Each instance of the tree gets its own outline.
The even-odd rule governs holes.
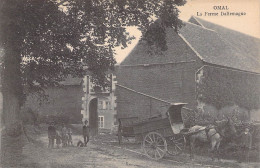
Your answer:
[[[121,45],[126,48],[128,43],[132,38],[126,31],[126,26],[136,26],[145,34],[149,26],[155,19],[160,18],[160,22],[161,26],[156,26],[161,30],[165,30],[165,27],[172,27],[177,31],[182,22],[178,19],[178,11],[177,6],[185,5],[185,0],[76,0],[0,0],[0,46],[2,50],[1,59],[1,73],[2,91],[4,99],[3,104],[3,112],[1,120],[1,127],[6,128],[2,131],[1,152],[1,160],[8,162],[9,153],[13,151],[7,146],[11,143],[10,138],[14,142],[19,142],[22,133],[21,124],[19,113],[21,107],[29,93],[43,93],[44,89],[49,86],[58,86],[60,81],[70,74],[74,76],[82,76],[84,73],[84,65],[93,73],[94,82],[101,85],[106,85],[105,72],[109,69],[113,69],[115,62],[114,55],[114,47]],[[160,39],[155,38],[151,44],[167,44]],[[149,41],[150,35],[148,35],[143,38]]]

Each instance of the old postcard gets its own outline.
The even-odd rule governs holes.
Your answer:
[[[55,0],[36,1],[28,0],[0,0],[0,62],[1,76],[0,80],[1,152],[1,167],[36,168],[119,168],[226,167],[260,167],[260,17],[260,0],[160,0],[156,1],[142,0],[89,0],[85,1]]]

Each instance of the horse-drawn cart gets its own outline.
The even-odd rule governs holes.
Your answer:
[[[183,107],[186,103],[175,103],[170,105],[167,112],[165,117],[160,116],[140,121],[135,122],[135,120],[127,123],[122,119],[120,121],[120,127],[123,136],[134,136],[142,142],[142,147],[145,153],[149,158],[157,160],[163,158],[166,153],[173,155],[177,155],[177,154],[181,153],[185,146],[185,135],[188,134],[184,132],[184,126],[181,112]]]

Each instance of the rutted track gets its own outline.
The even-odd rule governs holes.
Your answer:
[[[169,159],[164,158],[161,160],[174,163],[176,163],[181,165],[186,164],[184,165],[189,165],[201,167],[205,167],[220,168],[232,168],[230,167],[223,167],[214,165],[210,165],[194,163],[184,162],[176,161]],[[117,146],[112,145],[108,145],[115,148],[116,148],[125,150],[130,152],[135,153],[139,155],[145,156],[145,157],[147,156],[143,153],[139,152],[135,150],[130,149]]]
[[[184,156],[183,157],[187,157],[182,160],[184,161],[178,161],[174,159],[174,156],[170,156],[168,155],[159,161],[160,163],[168,165],[171,164],[176,166],[176,167],[180,166],[181,167],[193,167],[218,168],[234,168],[238,167],[245,168],[251,167],[254,168],[259,166],[259,164],[253,163],[246,164],[244,163],[238,163],[234,161],[232,161],[222,160],[221,162],[217,161],[211,163],[213,164],[208,163],[211,162],[210,158],[203,158],[208,161],[205,163],[198,163],[201,161],[196,161],[200,159],[195,159],[195,161],[188,161],[187,162],[188,156],[189,155]],[[131,155],[135,155],[137,157],[142,156],[144,160],[145,159],[149,160],[145,154],[139,149],[130,149],[123,145],[122,146],[114,145],[110,143],[106,142],[104,143],[103,141],[102,145],[121,150],[127,151],[129,154],[132,153]],[[182,157],[182,156],[175,156],[178,157]],[[158,161],[153,161],[156,162]]]

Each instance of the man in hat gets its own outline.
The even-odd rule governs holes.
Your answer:
[[[87,146],[87,144],[89,141],[89,129],[88,122],[87,119],[84,123],[83,128],[83,134],[84,142],[84,146]]]
[[[54,125],[54,122],[51,122],[48,128],[48,135],[49,141],[48,148],[53,148],[54,146],[54,140],[56,136],[56,129]]]
[[[118,138],[119,146],[122,142],[122,128],[121,121],[122,120],[118,119],[118,124],[119,122],[118,129]]]
[[[241,134],[240,139],[241,137],[241,145],[242,153],[240,157],[240,163],[244,158],[246,162],[249,162],[249,156],[252,145],[252,136],[250,132],[249,133],[249,129],[248,127],[244,129],[246,130]]]

